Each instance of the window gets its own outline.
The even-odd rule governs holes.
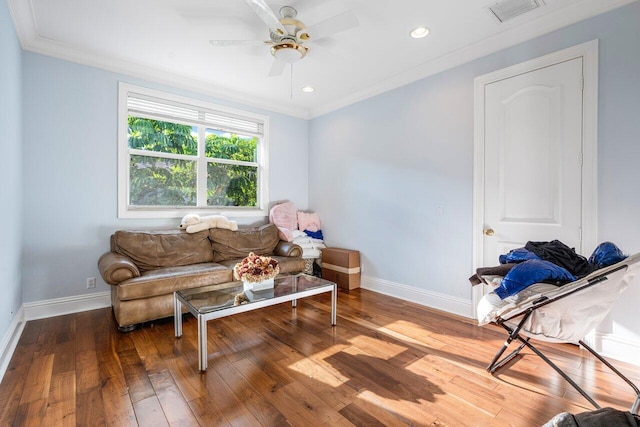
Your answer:
[[[267,180],[268,118],[261,115],[121,83],[119,89],[118,184],[119,218],[178,218],[189,212],[204,214],[219,213],[229,216],[265,216],[268,203]]]

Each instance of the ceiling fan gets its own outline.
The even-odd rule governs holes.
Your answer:
[[[279,9],[280,19],[263,0],[244,0],[269,28],[270,39],[265,41],[247,40],[209,40],[213,46],[220,47],[255,45],[269,45],[274,61],[269,72],[269,76],[278,76],[282,74],[286,65],[295,63],[305,57],[309,49],[304,43],[308,41],[315,41],[355,27],[359,25],[357,18],[353,12],[348,11],[327,19],[309,27],[296,18],[297,14],[296,9],[290,6],[284,6]]]

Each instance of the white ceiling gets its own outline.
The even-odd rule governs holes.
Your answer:
[[[298,10],[297,18],[309,26],[346,11],[353,11],[359,20],[359,26],[320,40],[308,42],[309,54],[278,77],[267,76],[273,59],[267,46],[213,47],[208,40],[221,39],[269,40],[268,28],[243,0],[7,0],[23,49],[146,79],[304,118],[314,117],[493,52],[637,0],[544,0],[544,6],[501,24],[486,9],[496,0],[266,0],[276,14],[282,5],[291,5]],[[420,24],[431,29],[429,37],[417,40],[409,38],[409,31]],[[309,95],[299,90],[307,84],[317,90]]]

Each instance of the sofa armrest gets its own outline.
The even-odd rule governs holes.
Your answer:
[[[278,256],[297,257],[301,257],[303,252],[302,253],[302,248],[298,245],[291,242],[283,241],[281,239],[274,249],[274,254]]]
[[[122,282],[129,279],[140,276],[140,272],[138,268],[131,259],[123,255],[113,252],[107,252],[100,257],[98,261],[99,272],[106,283],[113,285],[117,285]]]

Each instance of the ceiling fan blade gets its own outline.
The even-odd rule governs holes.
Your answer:
[[[310,41],[315,41],[342,31],[344,31],[358,26],[359,22],[355,14],[351,10],[332,17],[308,27],[307,30],[310,36]]]
[[[268,74],[269,77],[276,77],[282,75],[287,64],[286,62],[277,60],[274,57],[274,60]]]
[[[209,42],[216,47],[223,47],[244,46],[268,45],[273,43],[270,41],[248,40],[210,40]]]
[[[287,32],[283,25],[280,22],[278,18],[265,2],[264,0],[244,0],[247,4],[261,19],[269,28],[273,32],[282,35],[287,34]]]

